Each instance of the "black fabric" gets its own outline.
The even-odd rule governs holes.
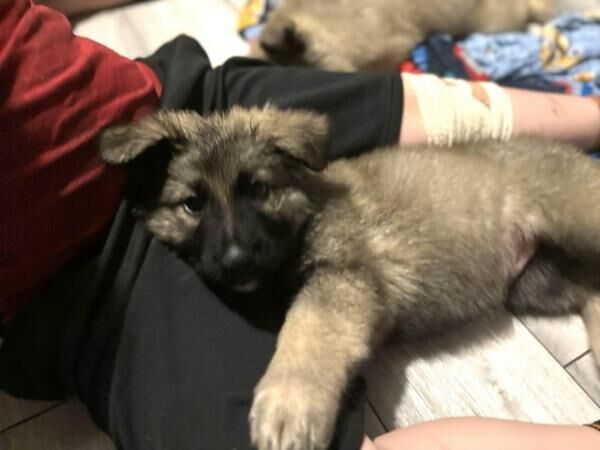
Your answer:
[[[144,61],[156,72],[163,82],[164,89],[161,101],[164,107],[193,109],[205,114],[215,111],[225,110],[232,105],[251,106],[263,105],[268,102],[277,106],[293,108],[305,108],[329,114],[332,139],[329,151],[331,159],[354,155],[380,145],[387,145],[397,142],[399,135],[403,102],[401,80],[397,73],[338,73],[299,68],[280,67],[256,60],[244,58],[232,58],[220,67],[211,70],[209,62],[200,46],[190,38],[182,36],[167,44]]]
[[[0,388],[17,397],[32,399],[57,400],[65,397],[70,391],[67,380],[62,375],[59,362],[63,355],[66,325],[69,320],[68,316],[73,309],[78,296],[78,292],[85,283],[86,274],[90,274],[93,257],[85,255],[67,268],[53,280],[45,295],[37,299],[25,308],[5,327],[3,344],[0,348]]]
[[[0,388],[18,397],[51,400],[61,399],[74,393],[85,403],[96,422],[105,430],[108,426],[109,393],[121,328],[129,302],[129,295],[134,285],[150,240],[141,223],[136,222],[130,214],[131,207],[125,199],[120,206],[108,236],[101,248],[93,248],[55,277],[46,293],[34,301],[6,326],[5,340],[0,348]]]
[[[253,388],[264,371],[274,350],[276,335],[271,327],[277,328],[282,322],[287,304],[284,298],[274,295],[252,299],[251,304],[237,304],[224,302],[207,289],[193,271],[163,246],[153,240],[139,274],[139,280],[132,292],[115,368],[111,394],[110,417],[110,433],[122,449],[250,449],[247,420]],[[343,433],[338,433],[338,443],[333,448],[358,449],[362,440],[364,389],[359,381],[358,387],[348,399],[353,407],[344,408]]]
[[[0,388],[26,397],[53,398],[75,392],[84,402],[99,425],[110,433],[119,448],[130,450],[250,449],[247,417],[253,390],[273,352],[277,335],[290,299],[282,292],[270,292],[245,302],[218,296],[206,288],[194,272],[163,245],[151,239],[130,214],[130,205],[124,200],[103,247],[84,258],[59,276],[51,289],[5,329],[7,339],[0,351]],[[146,60],[163,82],[163,107],[195,109],[204,114],[225,109],[234,104],[261,105],[270,102],[281,106],[309,108],[329,113],[332,126],[331,158],[355,154],[376,146],[394,143],[398,139],[402,102],[402,86],[397,74],[336,74],[292,68],[282,68],[238,57],[213,70],[200,46],[188,37],[176,38]],[[349,390],[332,449],[358,449],[363,437],[365,382],[357,380]]]

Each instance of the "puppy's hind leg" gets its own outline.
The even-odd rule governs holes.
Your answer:
[[[526,178],[531,192],[537,204],[539,221],[534,228],[542,242],[547,242],[557,246],[573,257],[600,262],[600,203],[598,196],[600,189],[600,163],[581,153],[573,151],[570,147],[546,143],[549,149],[545,151],[534,147],[530,148],[532,154],[527,157],[523,167],[518,169],[521,177]],[[518,164],[525,155],[521,155],[513,164]]]
[[[600,368],[600,276],[599,272],[600,268],[597,264],[570,257],[559,249],[546,246],[542,246],[528,263],[511,288],[507,301],[507,308],[517,314],[524,314],[561,315],[576,312],[581,312],[587,329],[589,341],[597,363]]]
[[[583,306],[594,290],[595,275],[593,267],[581,260],[569,256],[561,249],[546,245],[542,245],[536,252],[513,283],[506,301],[507,309],[516,314],[553,315],[562,315],[581,311]]]

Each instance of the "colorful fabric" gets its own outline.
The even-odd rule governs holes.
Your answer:
[[[456,44],[451,36],[442,34],[436,34],[427,39],[412,52],[411,59],[399,65],[399,70],[403,72],[420,73],[432,73],[443,77],[465,79],[476,81],[494,81],[504,86],[540,91],[555,92],[566,92],[565,85],[557,84],[539,76],[508,76],[503,79],[496,79],[489,76],[473,63],[460,46]]]
[[[532,26],[528,32],[491,35],[475,34],[457,44],[471,66],[491,79],[501,83],[506,80],[514,82],[520,80],[537,79],[562,87],[564,92],[583,96],[600,94],[600,11],[563,15],[543,26]]]
[[[125,173],[103,166],[98,157],[95,142],[101,129],[111,123],[132,121],[158,107],[160,83],[154,74],[146,65],[129,60],[90,40],[73,36],[68,20],[60,13],[26,0],[0,1],[0,166],[2,173],[0,180],[0,320],[6,321],[31,298],[40,292],[49,278],[103,235],[111,221],[121,198]]]
[[[568,93],[583,96],[600,94],[600,11],[583,14],[568,14],[561,16],[545,25],[532,25],[527,32],[492,34],[474,34],[461,41],[455,42],[450,36],[441,34],[432,35],[412,52],[411,61],[400,65],[402,71],[435,73],[440,76],[494,81],[504,86],[516,87],[533,90]]]
[[[248,0],[245,6],[242,10],[239,17],[237,27],[240,34],[243,38],[249,41],[252,41],[257,39],[262,29],[268,13],[276,6],[278,0]]]

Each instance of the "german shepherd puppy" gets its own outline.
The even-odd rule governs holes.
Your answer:
[[[476,32],[492,33],[504,31],[516,31],[524,28],[529,21],[543,22],[551,17],[554,11],[553,4],[556,0],[441,0],[417,1],[413,0],[282,0],[270,14],[259,38],[259,45],[253,49],[252,55],[284,64],[296,64],[314,66],[331,70],[355,71],[362,69],[392,69],[407,58],[414,47],[429,34],[435,32],[448,33],[457,37]]]
[[[143,185],[137,208],[149,231],[173,248],[205,279],[235,291],[252,291],[276,278],[302,274],[304,281],[289,309],[269,368],[257,386],[250,418],[253,443],[261,450],[306,450],[327,448],[332,436],[341,397],[348,383],[382,341],[396,331],[417,336],[507,305],[514,311],[556,314],[582,310],[597,357],[600,349],[600,204],[594,194],[600,191],[600,165],[571,146],[534,139],[478,143],[451,148],[382,148],[352,159],[327,163],[328,124],[326,117],[305,111],[285,111],[267,107],[251,109],[232,108],[228,113],[204,117],[193,112],[159,111],[135,125],[117,126],[106,131],[101,138],[101,157],[110,164],[129,164],[131,172]]]

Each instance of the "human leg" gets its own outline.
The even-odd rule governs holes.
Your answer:
[[[109,399],[109,432],[119,447],[129,449],[186,449],[251,448],[247,419],[255,385],[265,369],[274,349],[277,328],[283,319],[287,304],[285,298],[272,295],[254,299],[237,299],[248,303],[227,303],[206,288],[193,271],[162,245],[151,242],[131,293],[115,360]],[[339,441],[333,448],[357,449],[362,437],[362,404],[347,408],[338,436]]]
[[[598,448],[600,444],[600,433],[596,430],[578,425],[548,425],[534,424],[505,420],[474,418],[465,418],[447,419],[428,422],[389,432],[376,438],[373,443],[375,450],[395,450],[399,449],[424,450],[476,450],[484,448],[488,450],[503,449],[540,450],[569,450],[574,447],[580,450],[590,450]]]

